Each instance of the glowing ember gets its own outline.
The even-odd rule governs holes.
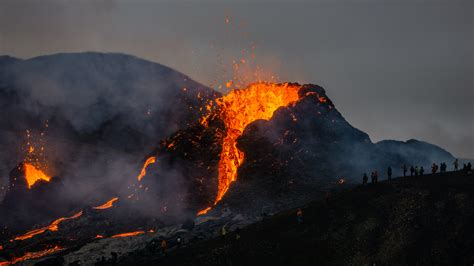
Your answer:
[[[36,167],[29,163],[24,163],[24,172],[27,183],[29,189],[37,182],[40,180],[45,180],[43,181],[49,182],[51,179],[51,177],[45,174],[45,173],[38,169]]]
[[[119,234],[113,235],[112,238],[116,238],[127,237],[133,236],[140,235],[145,233],[145,231],[134,231],[136,232],[131,232]]]
[[[117,197],[115,197],[113,198],[107,202],[99,206],[95,207],[92,208],[94,209],[101,210],[111,208],[113,206],[114,202],[118,201],[119,198]]]
[[[220,201],[229,188],[230,184],[236,180],[237,176],[237,170],[243,161],[244,155],[236,146],[237,139],[243,132],[246,126],[252,122],[259,119],[263,119],[267,120],[271,118],[276,110],[281,107],[286,106],[298,100],[298,93],[300,86],[286,83],[282,84],[264,83],[255,83],[244,89],[233,90],[228,94],[216,100],[216,102],[219,107],[219,117],[224,121],[227,130],[227,134],[223,141],[218,168],[218,192],[214,204]],[[199,215],[207,213],[211,208],[209,207],[197,213]]]
[[[40,251],[32,252],[28,252],[24,255],[18,258],[12,260],[8,262],[0,262],[0,266],[13,265],[20,262],[32,259],[35,259],[50,255],[59,251],[63,250],[65,249],[59,246],[54,246],[54,247]]]
[[[30,231],[23,235],[15,237],[14,240],[23,240],[31,238],[36,235],[41,234],[48,230],[51,231],[58,231],[59,229],[58,227],[61,222],[68,220],[75,219],[81,216],[84,213],[81,211],[69,217],[62,217],[53,221],[50,225],[37,229]]]
[[[96,234],[95,239],[100,239],[105,238],[101,235],[97,235]]]
[[[141,180],[146,174],[146,169],[150,164],[154,164],[156,161],[156,157],[152,156],[148,158],[144,164],[144,165],[140,173],[137,178],[138,181],[142,181]]]

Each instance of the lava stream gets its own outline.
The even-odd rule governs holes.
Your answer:
[[[140,173],[137,178],[138,181],[142,181],[141,180],[146,174],[146,169],[150,164],[154,164],[156,161],[156,157],[152,156],[150,157],[146,160],[142,169]]]
[[[134,231],[136,232],[131,232],[118,234],[111,236],[111,238],[115,238],[128,237],[133,236],[140,235],[145,233],[145,231]]]
[[[13,265],[20,262],[32,259],[35,259],[40,258],[63,250],[65,249],[59,246],[54,246],[54,247],[40,251],[32,252],[28,252],[24,255],[20,257],[7,262],[0,262],[0,266]]]
[[[115,197],[113,198],[107,202],[99,206],[93,207],[93,209],[101,210],[111,208],[113,206],[114,202],[118,201],[120,199],[117,197]]]
[[[53,231],[58,231],[59,229],[59,224],[67,220],[75,219],[79,217],[83,214],[83,211],[81,211],[69,217],[62,217],[53,221],[52,223],[47,226],[37,229],[32,230],[23,235],[15,237],[14,240],[23,240],[31,238],[36,235],[41,234],[48,230]]]
[[[24,165],[24,172],[27,183],[29,189],[37,182],[40,180],[45,180],[43,181],[49,182],[51,179],[51,177],[47,175],[43,172],[31,164],[25,162]]]
[[[213,205],[217,204],[225,194],[229,188],[231,183],[237,179],[237,169],[242,163],[245,155],[236,147],[237,139],[243,132],[246,126],[252,122],[259,119],[269,120],[278,108],[289,105],[299,99],[298,92],[301,86],[285,83],[281,84],[265,83],[255,83],[244,89],[233,90],[228,94],[216,100],[219,110],[218,116],[223,120],[226,126],[226,135],[223,141],[218,168],[218,190],[216,198]],[[212,207],[208,207],[198,212],[198,215],[207,213]],[[207,119],[202,120],[207,122]]]

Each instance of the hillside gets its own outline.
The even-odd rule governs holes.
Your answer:
[[[366,265],[377,264],[384,265],[405,264],[431,265],[435,264],[448,265],[467,265],[474,261],[472,249],[474,245],[474,229],[471,225],[474,221],[474,177],[461,172],[449,172],[445,174],[428,175],[421,177],[413,177],[399,178],[374,185],[358,186],[330,196],[329,200],[313,202],[303,208],[303,224],[297,224],[295,210],[280,213],[242,230],[240,241],[235,240],[235,233],[230,233],[224,238],[210,240],[192,245],[169,253],[167,258],[159,259],[148,253],[140,253],[122,261],[122,265],[132,262],[143,265],[154,263],[161,265],[334,265]]]

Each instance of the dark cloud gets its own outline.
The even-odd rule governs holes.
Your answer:
[[[215,84],[215,80],[222,82],[224,70],[229,70],[232,59],[238,58],[241,51],[256,43],[257,62],[266,70],[275,74],[282,80],[317,83],[323,85],[347,120],[369,134],[373,140],[418,138],[436,143],[460,157],[474,157],[473,124],[474,72],[473,31],[474,5],[472,1],[323,1],[311,2],[260,1],[253,3],[244,1],[206,2],[191,1],[175,3],[164,1],[7,1],[0,2],[0,53],[24,58],[60,52],[92,51],[122,52],[132,54],[173,67],[206,84]],[[231,20],[228,25],[224,21],[227,16]]]

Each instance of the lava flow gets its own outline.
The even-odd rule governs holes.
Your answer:
[[[79,217],[84,213],[81,211],[69,217],[62,217],[53,221],[52,223],[47,226],[37,229],[30,231],[23,235],[15,237],[14,240],[23,240],[31,238],[36,235],[41,234],[48,230],[51,231],[58,231],[59,229],[58,225],[64,221],[74,219]]]
[[[117,197],[115,197],[113,198],[107,202],[99,206],[93,207],[93,209],[100,210],[107,209],[113,207],[114,202],[118,201],[119,198]]]
[[[227,131],[226,135],[223,141],[218,168],[218,190],[214,205],[220,201],[229,188],[230,184],[236,180],[237,176],[237,170],[243,161],[244,155],[236,146],[237,139],[243,132],[246,126],[255,120],[262,119],[268,120],[272,117],[274,112],[280,107],[286,106],[298,100],[298,92],[301,86],[287,83],[280,84],[268,83],[255,83],[244,89],[233,90],[228,94],[216,100],[216,103],[219,108],[219,112],[218,116],[224,121]],[[197,214],[199,215],[207,213],[212,207],[208,207]]]
[[[138,181],[142,181],[141,180],[146,174],[146,169],[150,164],[154,164],[156,161],[156,157],[152,156],[145,161],[144,166],[143,166],[141,171],[137,178]]]
[[[111,238],[115,238],[128,237],[133,236],[140,235],[145,233],[145,231],[134,231],[136,232],[131,232],[118,234],[111,236]]]
[[[59,246],[54,246],[54,247],[39,251],[34,252],[30,252],[24,253],[26,254],[22,256],[7,262],[0,262],[0,266],[9,265],[13,265],[20,262],[32,259],[35,259],[50,255],[59,251],[63,250],[63,248]]]
[[[26,162],[22,165],[24,165],[24,170],[25,178],[27,182],[27,185],[29,189],[37,182],[41,180],[48,182],[51,180],[51,177],[47,175],[43,172],[31,164]]]

